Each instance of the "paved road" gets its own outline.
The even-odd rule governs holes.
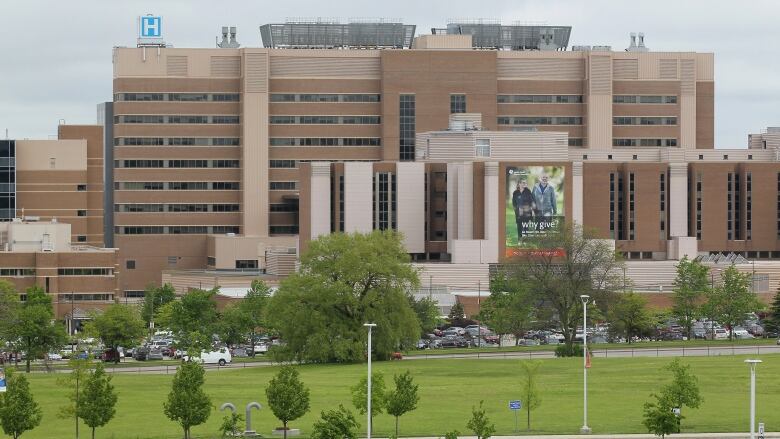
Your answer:
[[[602,435],[593,434],[591,435],[557,435],[535,436],[491,436],[497,439],[657,439],[657,436],[650,434],[636,434]],[[703,433],[689,434],[683,433],[673,435],[673,439],[748,439],[749,433]],[[780,438],[780,432],[767,432],[763,438],[770,439]],[[473,436],[458,436],[462,439],[477,439]],[[414,438],[417,439],[440,439],[440,437],[429,437],[427,438]]]

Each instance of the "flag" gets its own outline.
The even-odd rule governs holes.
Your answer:
[[[585,356],[585,368],[591,368],[591,356],[590,351],[586,349]]]

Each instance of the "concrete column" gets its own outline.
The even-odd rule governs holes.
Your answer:
[[[469,163],[461,163],[457,164],[458,170],[457,190],[458,194],[456,208],[458,212],[457,221],[457,225],[458,231],[457,235],[458,239],[473,239],[473,166],[470,161]]]
[[[425,253],[425,193],[423,189],[425,185],[425,164],[420,162],[397,162],[396,167],[397,211],[397,230],[403,234],[405,247],[409,253]]]
[[[610,54],[599,52],[593,52],[588,55],[587,73],[588,77],[586,102],[587,106],[587,125],[588,147],[592,149],[612,149],[612,58]]]
[[[268,51],[264,49],[241,49],[244,56],[242,78],[242,153],[242,179],[241,183],[242,197],[243,233],[247,236],[256,236],[267,237],[269,226],[269,202],[268,197],[269,189],[268,166],[269,157],[268,146],[268,84],[269,70]]]
[[[502,234],[499,229],[499,195],[501,192],[499,189],[499,168],[498,163],[494,162],[485,163],[484,188],[484,235],[485,239],[482,254],[482,263],[497,263],[499,259],[499,238]]]
[[[355,232],[367,233],[373,231],[373,186],[372,182],[373,164],[369,162],[346,162],[344,165],[344,211],[345,221],[344,227],[346,233]]]
[[[311,240],[316,239],[320,236],[330,234],[331,230],[331,193],[330,176],[331,165],[327,162],[313,162],[311,165],[310,200],[310,216]]]
[[[688,209],[689,205],[688,200],[688,168],[687,163],[669,163],[669,183],[668,187],[669,195],[669,227],[670,237],[683,237],[688,236]]]
[[[583,199],[584,195],[583,182],[583,162],[572,162],[572,206],[571,219],[574,224],[582,226],[583,224]]]
[[[457,232],[458,212],[456,208],[458,203],[457,190],[458,170],[456,164],[451,163],[447,163],[447,240],[448,252],[452,254],[452,241],[457,239]]]

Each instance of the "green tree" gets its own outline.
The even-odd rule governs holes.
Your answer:
[[[172,388],[164,405],[164,412],[168,418],[177,423],[183,428],[184,439],[190,439],[190,431],[191,427],[205,423],[211,413],[211,399],[203,390],[205,371],[200,363],[190,362],[184,362],[179,367],[173,379]]]
[[[355,233],[351,234],[336,233],[323,236],[309,243],[309,249],[301,257],[300,270],[283,280],[279,289],[270,300],[267,314],[270,324],[288,344],[272,351],[277,360],[309,362],[364,362],[367,332],[363,324],[368,321],[378,324],[373,333],[374,353],[378,358],[389,358],[392,352],[414,346],[420,335],[420,324],[409,302],[409,295],[419,287],[418,273],[412,265],[398,233],[391,231],[375,231],[368,234]]]
[[[489,439],[495,432],[495,425],[490,422],[483,407],[483,401],[480,401],[479,408],[472,407],[472,416],[467,424],[467,428],[473,432],[477,439]]]
[[[661,392],[663,399],[668,400],[671,404],[673,408],[679,408],[681,411],[683,407],[698,408],[702,402],[702,398],[700,394],[697,377],[693,374],[689,365],[683,365],[678,357],[665,368],[673,373],[673,382],[663,387]],[[677,432],[680,432],[680,416],[677,421]]]
[[[746,314],[757,309],[760,305],[755,295],[750,291],[751,275],[747,273],[740,273],[733,264],[722,273],[722,284],[710,291],[707,306],[711,311],[713,315],[719,323],[724,324],[729,328],[729,339],[732,340],[734,327],[740,324],[745,320]]]
[[[444,439],[458,439],[458,437],[460,434],[460,432],[456,430],[454,430],[444,434]]]
[[[686,255],[677,265],[677,274],[674,281],[672,314],[684,329],[689,340],[692,340],[692,329],[694,321],[701,316],[701,303],[710,288],[708,276],[709,276],[709,268],[696,260],[689,260]]]
[[[79,427],[78,404],[82,386],[88,375],[90,363],[89,359],[81,359],[74,355],[68,360],[68,366],[71,371],[69,374],[61,376],[57,378],[57,384],[68,389],[68,403],[60,408],[57,416],[62,419],[73,419],[75,423],[75,428],[76,438],[79,438]]]
[[[0,343],[14,340],[12,336],[14,326],[19,312],[20,304],[18,291],[12,283],[4,279],[0,279]]]
[[[167,283],[161,286],[150,285],[146,288],[144,296],[144,301],[141,308],[141,317],[145,324],[145,328],[152,330],[150,323],[155,320],[156,325],[160,326],[157,318],[157,314],[161,308],[165,304],[173,302],[176,298],[176,292],[174,288],[171,284]]]
[[[310,439],[357,439],[359,426],[353,414],[342,405],[339,405],[338,410],[321,411],[321,420],[315,421]]]
[[[489,327],[499,336],[499,340],[502,340],[504,335],[509,334],[515,335],[516,339],[520,339],[525,332],[530,328],[533,317],[533,307],[527,289],[514,289],[510,291],[494,291],[482,302],[479,317],[480,321]]]
[[[420,387],[414,383],[411,373],[407,370],[406,372],[400,375],[394,375],[395,388],[385,393],[385,406],[388,414],[395,417],[395,436],[398,437],[399,431],[399,418],[403,415],[416,409],[419,401],[418,388]]]
[[[95,369],[87,378],[84,384],[84,388],[79,397],[79,401],[77,407],[77,413],[78,417],[84,420],[85,424],[92,429],[92,439],[95,439],[95,432],[96,428],[104,426],[113,418],[116,412],[115,408],[118,398],[111,381],[111,377],[106,374],[102,363],[98,363]]]
[[[217,326],[217,330],[221,341],[229,345],[239,344],[246,336],[252,324],[247,314],[240,308],[239,304],[230,304],[221,312]]]
[[[92,321],[87,324],[87,333],[94,333],[103,343],[107,347],[116,352],[119,346],[124,346],[128,347],[133,346],[142,340],[145,334],[144,324],[135,308],[121,304],[112,304],[101,313],[95,313],[92,317]],[[115,362],[119,363],[119,355],[114,355]]]
[[[15,439],[19,438],[25,431],[31,430],[40,424],[42,417],[42,412],[40,407],[34,400],[29,388],[29,384],[25,376],[14,372],[12,368],[6,371],[6,392],[0,393],[0,425],[5,433]]]
[[[218,316],[215,303],[213,299],[219,288],[209,290],[194,289],[190,291],[179,300],[171,303],[171,314],[169,326],[178,342],[177,348],[187,352],[191,358],[200,356],[202,351],[210,351],[212,346],[212,335],[217,332]]]
[[[55,322],[51,298],[41,287],[35,286],[26,289],[27,298],[22,304],[11,332],[17,348],[26,354],[26,371],[30,372],[30,363],[32,359],[41,357],[53,350],[57,349],[63,345],[67,337],[63,326]]]
[[[432,332],[437,326],[440,320],[440,314],[437,302],[433,298],[424,297],[417,300],[410,296],[410,303],[419,321],[421,329],[421,336]]]
[[[261,279],[256,279],[252,281],[250,289],[247,293],[246,297],[239,302],[239,308],[246,317],[246,321],[249,331],[249,336],[253,349],[256,344],[259,332],[266,326],[265,313],[267,309],[270,295],[270,289]],[[251,356],[255,355],[254,348]]]
[[[223,421],[220,427],[220,432],[223,438],[241,436],[240,428],[239,425],[243,424],[244,420],[244,416],[240,414],[231,411],[231,412],[223,417]]]
[[[776,293],[770,306],[769,313],[765,321],[764,325],[767,332],[771,331],[776,332],[780,331],[780,289],[779,287]]]
[[[531,252],[523,256],[508,260],[501,275],[509,277],[508,282],[525,283],[534,296],[533,301],[536,311],[540,315],[548,316],[563,334],[567,347],[570,351],[574,342],[577,327],[582,321],[582,306],[580,295],[588,295],[604,309],[608,308],[618,290],[622,288],[622,279],[617,275],[621,267],[621,262],[617,259],[613,248],[593,232],[576,225],[563,225],[558,228],[548,230],[529,238],[529,245],[546,251]]]
[[[541,405],[541,397],[540,397],[537,385],[537,377],[541,362],[528,360],[528,361],[520,361],[521,370],[522,374],[521,379],[521,395],[527,414],[527,430],[530,431],[531,425],[531,411],[537,408]]]
[[[653,326],[653,318],[647,307],[647,300],[642,296],[631,291],[630,293],[620,294],[612,305],[609,314],[612,325],[609,330],[618,331],[624,335],[630,345],[633,335],[638,335],[647,330]]]
[[[309,389],[299,380],[299,371],[291,366],[283,366],[276,375],[271,380],[266,390],[266,395],[269,406],[275,417],[283,423],[284,434],[284,438],[287,438],[288,423],[299,418],[308,412],[310,407]]]
[[[373,428],[373,420],[375,416],[382,413],[385,407],[386,399],[386,388],[383,374],[375,371],[372,375],[371,404],[371,408],[372,430]],[[356,385],[351,388],[352,401],[355,408],[364,416],[367,412],[367,398],[368,390],[367,377],[363,376]]]
[[[650,396],[656,398],[655,402],[648,402],[644,404],[644,416],[643,423],[650,433],[652,433],[663,438],[666,436],[678,431],[679,422],[682,417],[677,415],[673,412],[673,403],[667,398],[662,395],[653,394]]]
[[[465,319],[465,311],[462,303],[456,300],[455,304],[451,307],[450,312],[447,318],[451,322],[459,320]]]

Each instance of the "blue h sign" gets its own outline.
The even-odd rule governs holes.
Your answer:
[[[161,31],[161,17],[157,16],[142,16],[140,24],[140,38],[160,38],[162,34]]]

